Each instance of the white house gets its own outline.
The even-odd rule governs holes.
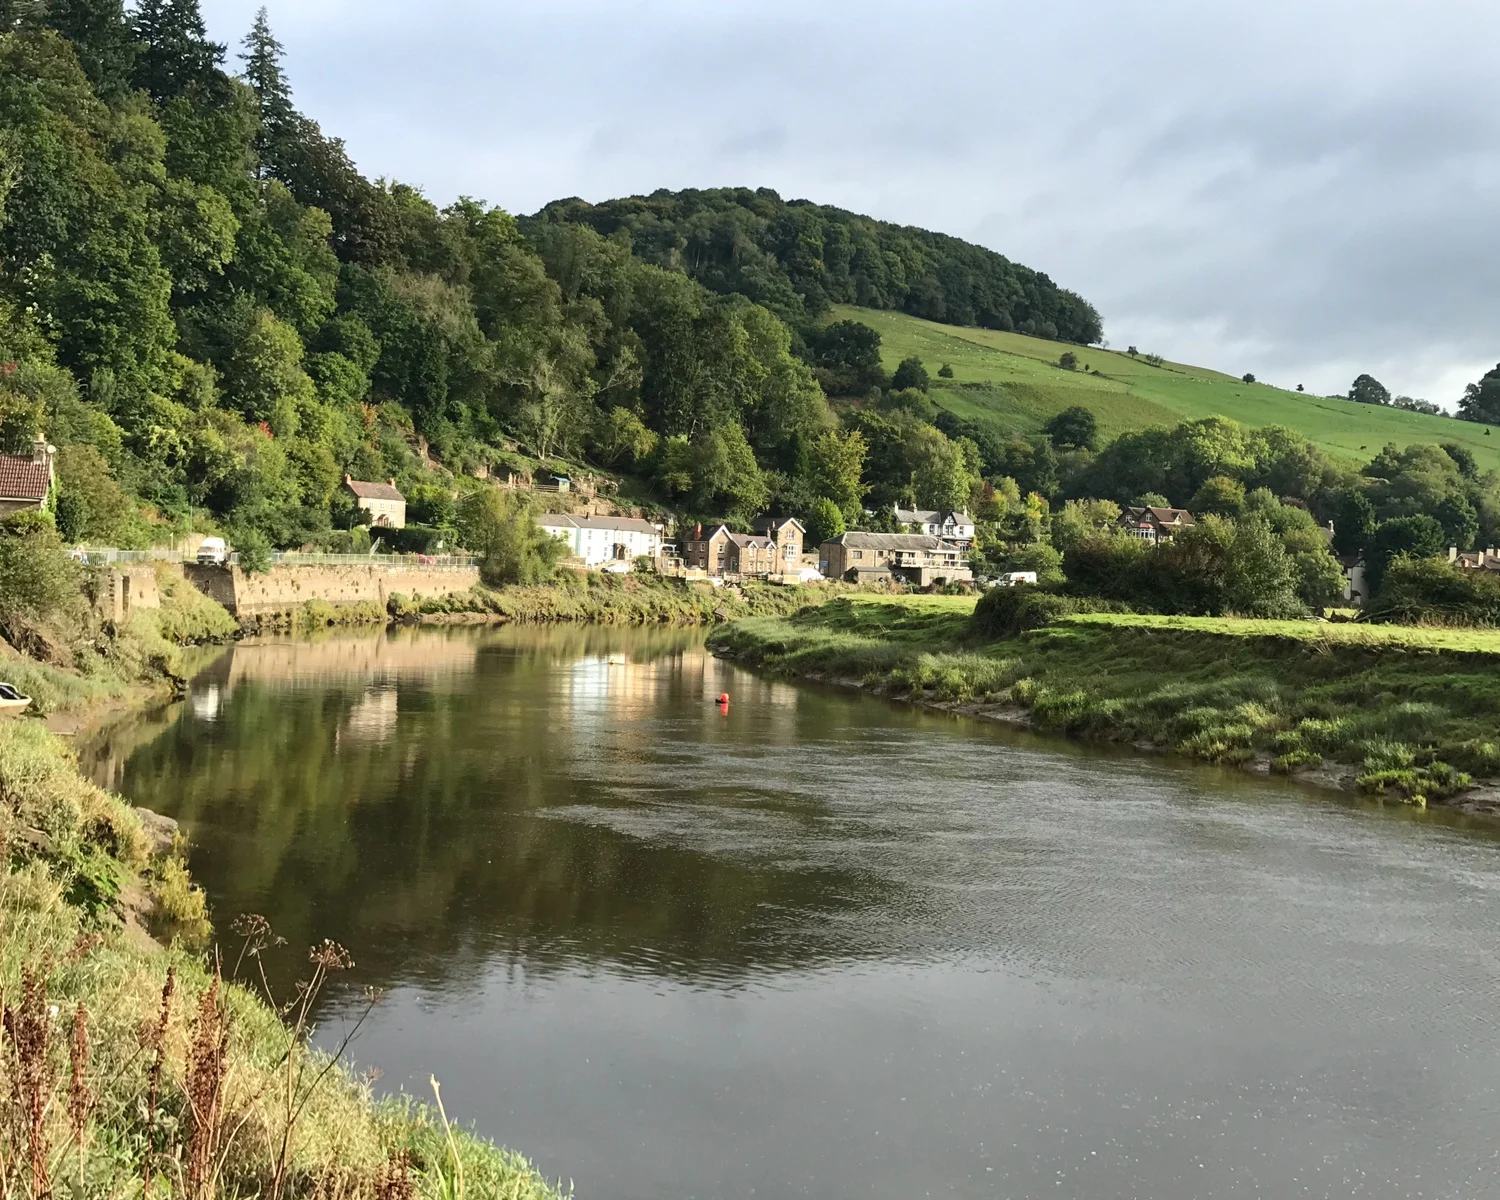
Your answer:
[[[628,563],[641,556],[656,558],[661,552],[662,536],[660,528],[642,519],[617,517],[588,517],[565,514],[546,514],[538,517],[538,524],[545,532],[566,542],[572,555],[582,559],[589,568],[601,567],[613,562]]]
[[[975,521],[967,511],[950,512],[946,513],[934,510],[908,510],[896,506],[894,513],[897,524],[903,528],[917,526],[917,532],[927,536],[939,537],[947,542],[966,545],[973,542],[976,532]]]

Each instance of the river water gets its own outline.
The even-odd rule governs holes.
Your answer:
[[[336,1041],[363,985],[386,989],[350,1053],[383,1072],[378,1087],[423,1093],[435,1073],[448,1107],[591,1197],[1062,1197],[1156,1200],[1204,1197],[1490,1197],[1500,1195],[1499,842],[1443,817],[1371,810],[1231,773],[1067,745],[835,691],[770,682],[710,658],[695,635],[587,629],[429,630],[233,648],[205,669],[177,708],[120,730],[86,758],[102,781],[184,822],[221,930],[240,912],[263,913],[294,948],[328,937],[347,945],[358,965],[324,1011],[323,1042]]]

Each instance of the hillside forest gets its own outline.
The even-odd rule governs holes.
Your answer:
[[[609,474],[626,503],[683,521],[722,520],[740,528],[770,510],[802,516],[814,542],[854,526],[890,525],[893,504],[974,511],[981,527],[977,567],[1061,571],[1065,553],[1108,539],[1118,505],[1158,502],[1191,507],[1240,560],[1252,540],[1276,564],[1257,611],[1328,603],[1339,574],[1322,528],[1335,522],[1335,550],[1373,562],[1500,541],[1500,482],[1459,445],[1389,446],[1364,465],[1333,458],[1287,428],[1247,429],[1222,416],[1128,433],[1105,445],[1088,407],[1060,412],[1042,434],[956,416],[933,402],[932,379],[947,368],[910,358],[887,372],[877,330],[829,311],[846,304],[1087,345],[1102,340],[1100,314],[1044,274],[957,239],[746,188],[667,193],[597,204],[563,199],[521,219],[471,197],[439,207],[412,184],[364,178],[340,142],[299,111],[265,10],[237,48],[211,42],[194,0],[0,0],[0,450],[24,454],[39,433],[58,447],[57,535],[66,541],[143,547],[189,529],[222,531],[247,552],[276,547],[367,549],[369,537],[339,485],[344,477],[399,481],[413,524],[397,548],[420,549],[464,539],[463,509],[496,472],[587,469]],[[1471,388],[1466,415],[1483,420],[1500,393],[1500,370]]]

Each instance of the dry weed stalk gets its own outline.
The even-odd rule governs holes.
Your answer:
[[[311,977],[298,983],[288,1001],[278,1001],[265,970],[263,951],[287,943],[275,935],[267,919],[259,914],[242,914],[231,925],[243,942],[232,973],[236,979],[247,957],[254,961],[264,999],[289,1024],[287,1048],[281,1061],[280,1094],[280,1135],[272,1149],[274,1154],[268,1200],[281,1200],[287,1184],[296,1130],[307,1106],[331,1071],[335,1069],[379,998],[374,991],[367,992],[367,1004],[359,1017],[318,1071],[309,1078],[309,1053],[306,1040],[310,1034],[314,1008],[331,975],[352,969],[355,963],[345,948],[329,939],[308,951],[313,970]]]
[[[187,1194],[194,1200],[208,1200],[212,1197],[228,1143],[224,1107],[229,1031],[229,1013],[221,997],[221,976],[216,970],[209,987],[200,997],[189,1058],[186,1090],[191,1125],[187,1150]]]
[[[18,1005],[5,1007],[3,1018],[10,1082],[9,1113],[11,1156],[0,1177],[7,1195],[24,1162],[27,1172],[31,1197],[39,1199],[52,1196],[46,1120],[55,1089],[50,1054],[50,1017],[46,1002],[46,976],[23,967],[21,998]]]
[[[80,1190],[84,1186],[85,1144],[89,1122],[96,1100],[87,1080],[90,1052],[87,1021],[89,1016],[84,1005],[80,1002],[75,1010],[69,1047],[70,1074],[67,1107],[69,1123],[75,1145]]]
[[[142,1161],[142,1200],[149,1200],[155,1155],[155,1131],[161,1076],[165,1058],[168,1027],[176,981],[175,966],[169,966],[163,989],[157,1024],[147,1030],[147,1048],[155,1052],[149,1073],[146,1138]]]

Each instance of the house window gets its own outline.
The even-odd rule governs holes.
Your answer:
[[[854,560],[862,560],[863,556],[863,552],[859,550],[855,550],[853,553]]]

